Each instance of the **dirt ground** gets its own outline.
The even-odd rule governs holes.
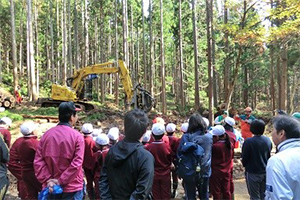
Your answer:
[[[122,134],[123,130],[123,113],[121,112],[110,109],[104,110],[95,110],[85,114],[90,115],[99,112],[105,113],[105,117],[101,120],[95,120],[88,122],[93,124],[94,128],[101,128],[105,134],[111,127],[117,126]],[[239,149],[235,151],[237,156],[234,160],[234,175],[235,195],[235,199],[238,200],[249,199],[249,196],[247,190],[246,184],[244,178],[244,170],[239,157],[240,151]],[[44,132],[50,128],[56,125],[57,120],[51,120],[48,122],[44,119],[26,119],[23,121],[14,122],[11,128],[12,138],[13,143],[17,138],[22,136],[19,130],[19,126],[25,121],[32,120],[39,124],[39,129],[38,134],[40,138]],[[9,179],[10,181],[10,185],[5,199],[20,199],[17,197],[16,178],[8,172]],[[181,117],[175,114],[171,115],[172,116],[163,117],[166,122],[172,122],[178,125],[178,131],[182,122],[186,121],[186,117]],[[176,199],[183,199],[184,191],[180,183],[179,185],[178,192]],[[84,116],[82,116],[76,126],[77,129],[80,130],[81,125],[88,121],[84,121]],[[153,113],[148,115],[150,120],[155,118],[158,114]]]

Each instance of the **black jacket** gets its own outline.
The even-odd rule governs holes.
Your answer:
[[[144,147],[141,143],[137,142],[126,142],[126,138],[113,146],[112,146],[109,151],[105,159],[105,163],[101,171],[101,176],[99,181],[100,199],[147,199],[152,189],[153,178],[154,174],[154,159],[150,152],[144,149]]]

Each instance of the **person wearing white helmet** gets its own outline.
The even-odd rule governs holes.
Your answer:
[[[210,191],[214,199],[232,199],[231,192],[231,186],[230,182],[231,178],[231,170],[233,163],[232,164],[233,152],[233,146],[230,141],[230,138],[225,131],[224,127],[220,125],[215,125],[217,126],[213,127],[211,133],[212,133],[214,142],[212,148],[212,157],[211,164],[212,174],[210,178]]]
[[[38,138],[37,137],[37,133],[38,125],[35,123],[31,121],[23,123],[20,127],[20,132],[24,135],[24,139],[19,146],[19,148],[17,149],[20,160],[20,162],[22,170],[22,178],[25,184],[27,191],[27,195],[24,199],[36,199],[38,198],[38,194],[42,189],[42,185],[37,179],[35,175],[34,168],[34,164],[33,164],[36,152],[39,142]]]
[[[181,126],[181,130],[180,128],[181,132],[186,133],[187,132],[189,123],[183,123]]]
[[[110,141],[110,146],[111,146],[117,143],[119,138],[119,128],[115,127],[111,127],[113,128],[110,128],[107,135]]]
[[[11,142],[11,134],[9,130],[9,129],[12,124],[12,120],[10,118],[6,117],[2,117],[0,120],[0,132],[2,135],[4,140],[8,147],[9,148],[10,148]]]
[[[107,135],[102,133],[98,135],[95,141],[96,143],[96,147],[97,151],[94,155],[95,165],[94,173],[95,172],[94,178],[95,188],[95,199],[100,199],[99,186],[99,181],[102,167],[105,161],[105,158],[109,150],[109,139]]]
[[[167,135],[169,139],[170,146],[172,151],[172,160],[173,166],[177,166],[177,157],[176,155],[179,143],[179,138],[174,135],[174,134],[176,130],[176,125],[173,123],[169,123],[168,125],[167,123],[166,129]],[[171,172],[172,177],[173,189],[171,197],[174,198],[175,198],[176,194],[176,192],[178,185],[178,178],[175,167],[172,167]]]
[[[142,143],[145,147],[146,146],[148,145],[151,138],[151,130],[147,130],[145,134],[143,135],[142,139]]]
[[[154,138],[154,141],[145,148],[153,155],[153,156],[155,160],[154,170],[154,179],[152,188],[153,198],[154,199],[169,199],[171,198],[170,194],[171,194],[171,174],[172,155],[172,151],[169,144],[165,143],[162,139],[162,138],[165,133],[165,128],[164,124],[160,123],[154,123],[151,130]]]
[[[83,163],[82,167],[83,167],[85,173],[87,184],[86,183],[86,188],[88,196],[90,199],[94,199],[95,197],[95,191],[97,190],[93,185],[94,181],[94,177],[95,171],[94,173],[95,164],[94,157],[95,141],[94,141],[92,136],[93,130],[93,125],[90,123],[86,123],[82,126],[81,130],[84,135],[84,139],[85,147]]]

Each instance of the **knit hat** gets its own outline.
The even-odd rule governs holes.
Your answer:
[[[108,145],[109,143],[109,139],[107,135],[105,134],[99,134],[96,138],[95,142],[99,145]]]
[[[151,128],[153,135],[154,135],[158,136],[163,135],[165,131],[165,127],[164,125],[160,123],[155,123],[157,124],[153,124],[152,129]]]
[[[38,128],[38,124],[35,123],[31,121],[23,123],[20,127],[20,132],[25,136],[29,135],[35,130]]]
[[[119,129],[116,127],[112,127],[108,132],[107,136],[108,136],[109,139],[113,140],[117,140],[119,137]]]
[[[181,126],[181,131],[185,133],[187,132],[189,124],[187,123],[183,123]]]
[[[213,130],[211,131],[212,135],[219,136],[223,135],[225,132],[225,130],[223,126],[221,125],[217,125],[211,129]]]
[[[166,132],[171,133],[175,132],[176,130],[176,125],[174,123],[170,123],[168,124],[167,124],[166,128]]]
[[[81,130],[83,133],[84,134],[91,134],[93,131],[93,125],[89,123],[85,123],[85,125],[84,123]]]
[[[225,123],[226,123],[231,126],[233,127],[235,124],[235,120],[234,119],[230,117],[227,117],[224,119]]]
[[[11,126],[12,124],[12,120],[8,117],[2,117],[1,120],[2,121],[8,126]]]
[[[145,134],[144,134],[142,138],[142,142],[149,142],[151,138],[151,131],[149,130],[147,130]]]

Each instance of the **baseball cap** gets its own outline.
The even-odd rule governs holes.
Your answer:
[[[117,127],[113,127],[111,128],[110,128],[107,135],[109,139],[113,140],[117,140],[119,137],[119,129]]]
[[[12,120],[8,117],[2,117],[1,120],[2,121],[7,125],[10,126],[12,125]]]
[[[165,127],[164,125],[160,123],[155,123],[157,124],[153,124],[151,131],[152,131],[153,135],[160,136],[158,135],[163,135],[165,131]]]
[[[149,130],[147,130],[145,134],[144,134],[142,138],[142,142],[149,142],[151,138],[151,131]]]
[[[166,128],[166,132],[171,133],[175,132],[176,130],[176,125],[174,123],[170,123],[168,124],[167,124]]]
[[[95,142],[99,145],[108,145],[109,143],[109,139],[107,135],[105,134],[101,134],[103,133],[99,134],[96,138]]]
[[[235,120],[234,119],[230,117],[227,117],[224,119],[225,123],[226,123],[231,126],[234,126],[235,124]]]
[[[90,123],[87,123],[83,124],[81,131],[85,134],[91,134],[93,131],[93,125]]]
[[[81,111],[82,109],[76,107],[74,103],[75,102],[70,101],[68,102],[62,102],[59,106],[59,113],[72,113],[77,111]]]
[[[212,135],[219,136],[223,135],[225,132],[225,130],[223,126],[221,125],[217,125],[211,129],[213,130],[211,131]]]
[[[35,130],[38,128],[38,124],[35,123],[31,121],[23,123],[20,127],[20,132],[25,136],[29,135]]]
[[[186,132],[187,132],[189,124],[187,123],[183,123],[181,126],[181,131],[185,133]]]

